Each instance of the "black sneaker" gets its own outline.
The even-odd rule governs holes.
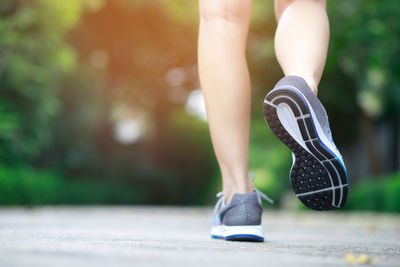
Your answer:
[[[267,94],[263,104],[265,120],[276,136],[292,151],[293,163],[290,173],[290,181],[295,193],[304,205],[314,210],[329,210],[343,207],[346,201],[348,190],[348,178],[343,159],[333,141],[326,112],[322,104],[312,91],[303,78],[296,76],[287,76],[279,81],[271,92]]]

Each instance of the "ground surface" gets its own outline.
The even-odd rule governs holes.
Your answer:
[[[345,257],[346,253],[351,253],[356,256],[365,253],[374,266],[400,266],[400,216],[345,213],[323,213],[264,212],[263,225],[266,232],[266,239],[264,243],[229,242],[221,240],[212,240],[208,234],[211,218],[211,208],[123,207],[94,207],[74,208],[70,207],[52,208],[34,209],[0,209],[0,267],[27,266],[76,267],[87,266],[252,266],[350,266]]]

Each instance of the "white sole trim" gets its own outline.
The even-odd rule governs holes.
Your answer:
[[[220,225],[216,226],[213,226],[210,233],[212,237],[219,238],[226,238],[238,236],[252,236],[257,237],[260,239],[264,239],[264,231],[261,225],[255,225],[237,226],[233,226]]]

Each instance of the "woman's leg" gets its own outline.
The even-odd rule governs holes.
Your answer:
[[[285,75],[295,75],[303,77],[316,95],[325,64],[329,40],[329,23],[326,11],[326,0],[275,0],[275,13],[278,21],[278,25],[275,36],[275,50],[278,61],[282,68]]]
[[[245,54],[247,36],[252,6],[252,0],[199,0],[200,14],[200,25],[198,47],[198,60],[200,81],[205,99],[211,136],[215,152],[222,174],[224,195],[227,203],[234,193],[249,193],[254,189],[248,176],[248,156],[250,113],[250,102],[251,94],[250,81]]]
[[[324,68],[327,52],[329,37],[329,24],[324,0],[275,0],[275,8],[278,25],[275,38],[276,55],[285,75],[295,75],[282,78],[271,92],[267,94],[264,104],[264,114],[267,122],[276,136],[293,152],[294,163],[290,171],[291,184],[297,196],[305,206],[315,210],[329,210],[343,207],[347,199],[348,185],[348,178],[342,157],[332,139],[329,127],[328,117],[322,104],[316,96],[319,82]]]

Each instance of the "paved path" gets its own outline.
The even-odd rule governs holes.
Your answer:
[[[267,266],[350,266],[345,257],[346,253],[357,255],[366,253],[375,266],[400,266],[400,216],[345,213],[326,213],[308,212],[298,213],[265,211],[263,219],[263,225],[267,235],[265,243],[229,242],[221,240],[212,240],[208,234],[211,218],[211,208],[136,207],[66,207],[54,208],[50,207],[37,209],[0,209],[0,267],[27,266],[71,267],[90,266]]]

